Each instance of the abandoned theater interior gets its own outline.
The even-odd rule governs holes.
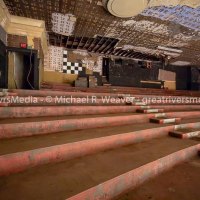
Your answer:
[[[200,39],[200,0],[12,0],[0,0],[0,200],[166,200],[200,200]]]

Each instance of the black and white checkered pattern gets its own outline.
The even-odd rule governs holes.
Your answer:
[[[68,54],[66,50],[64,50],[63,55],[63,73],[72,74],[77,74],[77,75],[81,72],[83,71],[82,63],[76,63],[68,62]]]
[[[83,68],[82,69],[82,64],[81,63],[77,63],[67,62],[65,66],[63,66],[63,72],[69,74],[77,74],[78,76],[79,72],[82,72]]]

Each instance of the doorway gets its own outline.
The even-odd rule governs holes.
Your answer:
[[[14,48],[7,48],[8,56],[8,88],[11,89],[31,89],[36,90],[34,89],[39,89],[39,61],[37,57],[37,51],[35,50],[24,49]]]
[[[8,77],[7,74],[6,58],[6,47],[4,43],[0,40],[0,88],[2,88],[6,89],[8,86],[8,85],[7,82],[8,84],[7,77]]]
[[[106,76],[107,81],[109,81],[109,71],[110,59],[108,58],[103,58],[103,71],[102,69],[103,72],[102,73],[105,78]]]

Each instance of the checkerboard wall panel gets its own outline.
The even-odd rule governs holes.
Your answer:
[[[77,74],[78,75],[80,71],[81,73],[83,70],[82,64],[81,63],[77,63],[67,62],[67,65],[63,66],[63,72],[69,74]]]

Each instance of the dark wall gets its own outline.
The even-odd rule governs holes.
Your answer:
[[[0,25],[0,40],[5,44],[3,45],[7,45],[7,34],[3,27]]]
[[[6,47],[4,43],[0,40],[0,88],[7,88],[7,66],[6,59],[7,61],[6,56]]]
[[[140,81],[143,80],[158,80],[159,69],[164,69],[163,68],[162,64],[154,63],[152,69],[143,68],[137,61],[130,60],[126,60],[118,59],[119,60],[110,61],[109,72],[109,82],[114,86],[120,86],[141,87]],[[168,66],[164,68],[166,70],[171,71],[176,73],[177,90],[190,90],[191,88],[191,67],[170,66]]]
[[[191,67],[185,66],[171,66],[173,65],[165,67],[165,70],[171,71],[176,73],[176,89],[179,90],[191,90]]]
[[[200,67],[191,67],[191,86],[192,90],[200,90]]]

